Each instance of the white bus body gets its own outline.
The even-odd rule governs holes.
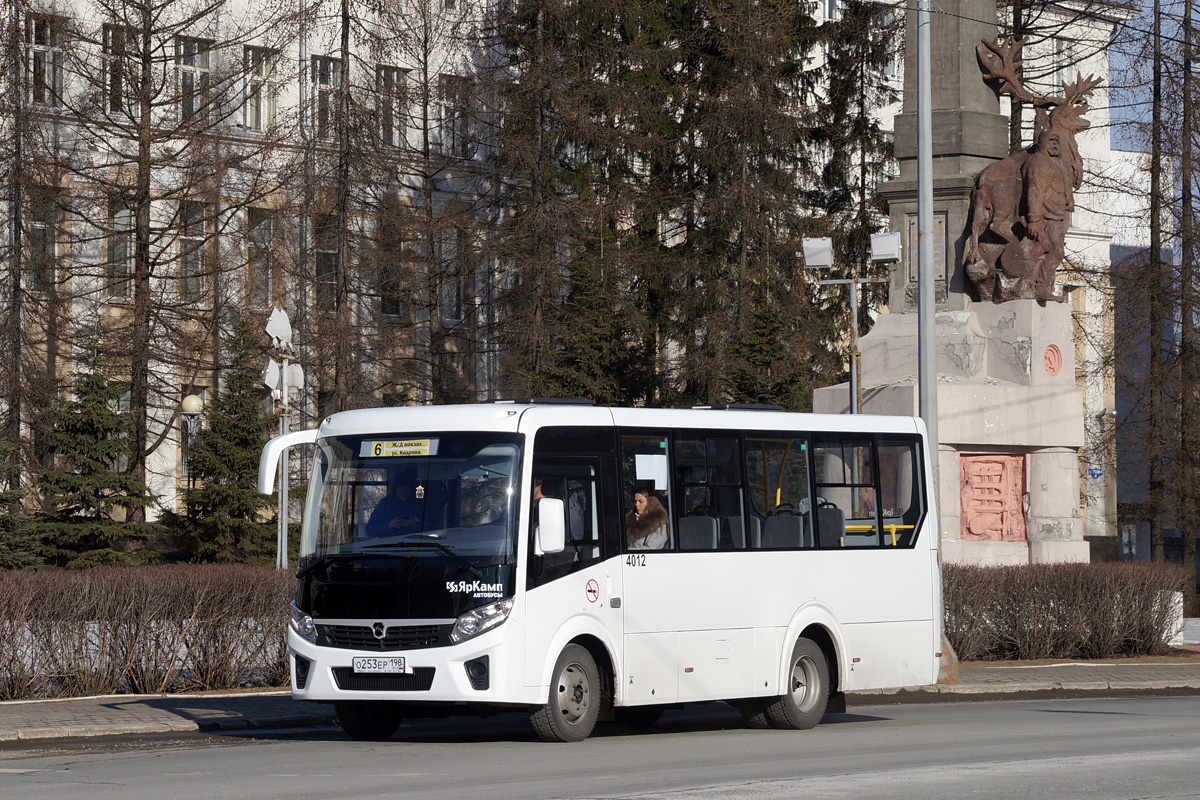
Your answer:
[[[306,508],[296,595],[288,637],[294,698],[335,702],[346,732],[361,738],[386,738],[403,718],[444,712],[451,707],[529,708],[542,738],[574,741],[588,736],[598,717],[653,720],[664,705],[721,699],[736,704],[751,723],[809,728],[850,691],[936,683],[941,631],[940,577],[923,424],[909,417],[807,415],[764,410],[624,409],[535,401],[527,403],[361,410],[332,415],[318,429],[273,440],[263,451],[259,488],[269,493],[282,447],[316,442],[314,470]],[[654,496],[667,514],[669,538],[662,550],[630,550],[625,529],[634,488]],[[386,530],[384,494],[394,493],[400,523]]]

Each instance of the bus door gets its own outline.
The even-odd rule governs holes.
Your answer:
[[[617,555],[614,536],[604,534],[611,524],[606,524],[604,495],[605,459],[600,457],[576,457],[556,456],[550,459],[535,458],[530,498],[533,504],[532,525],[528,534],[531,545],[527,571],[526,681],[531,687],[540,683],[542,669],[547,660],[553,661],[558,654],[549,652],[558,633],[565,628],[578,633],[602,634],[619,665],[621,656],[621,571],[617,559],[606,560],[606,555]],[[532,546],[537,526],[537,500],[543,497],[562,499],[565,516],[566,546],[562,553],[534,555]]]

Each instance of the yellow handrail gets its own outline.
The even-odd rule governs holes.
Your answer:
[[[882,526],[891,536],[891,542],[892,546],[897,546],[896,535],[897,531],[914,529],[914,525],[893,524],[889,523]],[[875,530],[875,526],[860,524],[854,525],[848,524],[844,526],[847,532],[870,532]]]

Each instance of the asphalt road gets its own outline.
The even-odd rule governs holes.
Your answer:
[[[334,728],[216,736],[153,737],[103,741],[57,742],[50,746],[0,749],[0,798],[146,798],[369,797],[468,798],[486,800],[550,798],[668,798],[674,799],[810,797],[859,798],[1200,798],[1200,697],[1154,697],[859,706],[846,715],[831,715],[813,732],[745,730],[735,712],[722,705],[697,706],[669,714],[648,733],[608,726],[582,745],[554,745],[537,742],[523,716],[506,715],[481,721],[469,718],[407,723],[393,740],[377,744],[350,741]]]

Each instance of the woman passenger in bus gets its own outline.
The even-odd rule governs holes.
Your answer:
[[[633,494],[632,499],[633,509],[627,513],[625,521],[628,550],[651,550],[664,549],[669,539],[669,517],[660,500],[645,489],[636,489]]]

